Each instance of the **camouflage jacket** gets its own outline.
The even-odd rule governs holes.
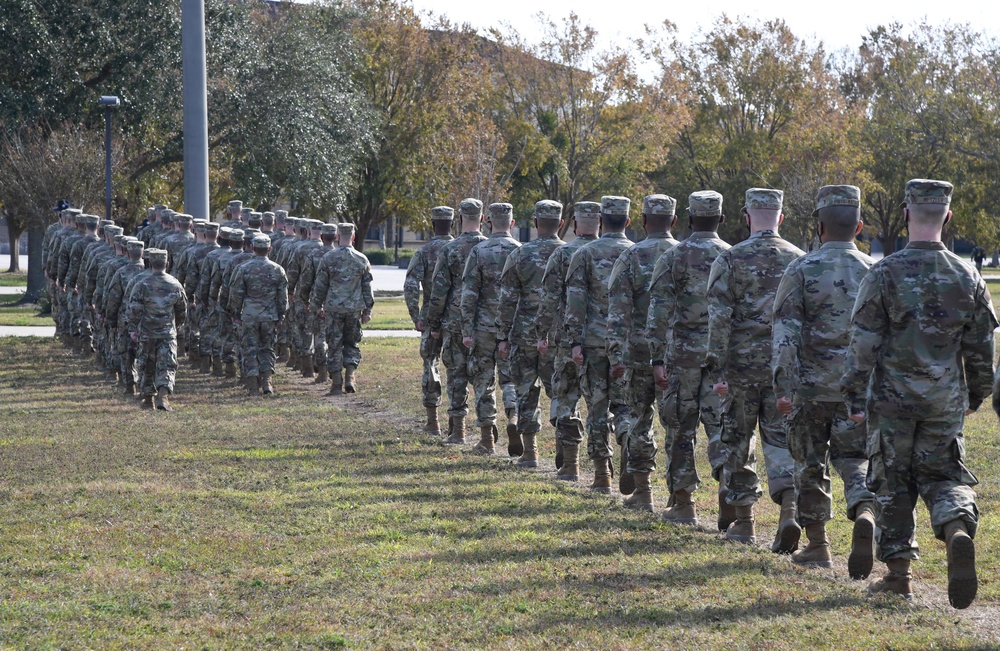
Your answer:
[[[218,299],[219,306],[222,306],[224,312],[233,316],[238,316],[239,312],[232,312],[229,308],[230,303],[229,301],[232,288],[233,279],[238,269],[244,264],[253,259],[254,255],[251,251],[243,250],[231,258],[223,273]]]
[[[326,253],[321,259],[318,267],[310,300],[311,309],[315,312],[321,308],[331,314],[347,314],[370,313],[375,303],[371,285],[372,279],[371,266],[366,256],[349,245],[344,245]]]
[[[998,324],[986,283],[972,266],[949,251],[939,242],[918,241],[876,263],[861,283],[851,319],[851,335],[841,387],[842,395],[852,413],[866,410],[866,398],[872,412],[889,417],[926,419],[977,409],[992,391],[993,373],[994,330]]]
[[[62,286],[66,286],[66,279],[70,266],[72,249],[77,242],[84,237],[84,233],[77,229],[66,236],[61,242],[58,255],[57,270],[57,275],[58,283]]]
[[[325,255],[333,250],[332,246],[321,245],[321,246],[311,248],[302,262],[297,282],[295,286],[294,295],[296,301],[301,301],[307,307],[310,303],[312,290],[315,284],[316,273],[321,260]]]
[[[285,268],[288,279],[289,289],[293,294],[305,261],[311,250],[323,247],[320,241],[308,239],[299,244],[287,259],[287,265]]]
[[[84,264],[84,256],[91,244],[96,244],[101,243],[100,238],[96,235],[88,233],[73,243],[70,255],[70,260],[66,276],[66,284],[68,289],[74,289],[83,290],[84,288],[81,282],[81,274]]]
[[[608,310],[606,346],[610,364],[630,366],[634,364],[648,366],[650,358],[649,344],[646,335],[647,319],[650,301],[649,289],[651,277],[655,266],[663,253],[675,247],[679,242],[668,233],[650,233],[647,238],[624,250],[614,264],[608,280],[609,305]]]
[[[707,348],[709,316],[708,301],[706,296],[708,281],[713,262],[724,251],[731,247],[713,232],[695,231],[686,239],[664,253],[655,265],[650,282],[650,301],[646,329],[646,335],[650,350],[651,362],[655,365],[664,364],[669,368],[697,368],[702,365]]]
[[[285,269],[287,274],[290,261],[299,247],[310,240],[300,238],[296,236],[293,238],[289,238],[289,241],[280,250],[276,257],[275,261]]]
[[[474,247],[487,239],[479,230],[472,232],[466,232],[444,246],[441,251],[433,273],[433,284],[427,310],[427,322],[431,332],[446,331],[453,333],[460,333],[462,326],[461,307],[462,279],[469,254]]]
[[[461,300],[462,332],[463,337],[471,338],[478,332],[496,333],[500,296],[500,277],[508,256],[521,245],[506,233],[494,233],[486,240],[476,245],[470,252],[463,275]]]
[[[283,269],[265,256],[254,256],[252,259],[238,266],[232,277],[228,303],[228,312],[239,316],[242,320],[257,321],[278,321],[283,318],[288,308],[288,292],[286,275]]]
[[[220,297],[223,286],[223,281],[226,276],[230,266],[239,254],[244,252],[241,250],[229,249],[217,258],[216,262],[212,270],[212,275],[209,281],[209,300],[225,309],[225,303],[221,302]]]
[[[187,301],[184,289],[176,279],[164,272],[151,272],[148,276],[137,282],[129,297],[127,318],[131,329],[139,334],[140,338],[155,339],[176,337],[176,328],[184,323],[186,317]]]
[[[742,387],[770,387],[772,382],[771,371],[771,328],[775,295],[785,267],[805,253],[781,237],[774,231],[766,230],[753,233],[748,239],[719,254],[712,266],[707,289],[709,316],[709,334],[704,366],[718,380],[722,379]]]
[[[139,235],[139,239],[144,242],[146,248],[151,248],[151,242],[154,235],[158,235],[163,229],[161,222],[157,221],[157,222],[143,229]]]
[[[93,251],[80,282],[82,289],[85,303],[89,305],[95,303],[94,297],[96,292],[99,274],[100,270],[115,258],[116,254],[113,248],[102,241],[103,246]]]
[[[105,306],[109,284],[115,273],[129,262],[128,256],[123,255],[117,255],[106,264],[101,266],[97,279],[93,300],[97,313],[103,316],[105,313]]]
[[[536,324],[544,299],[543,277],[548,263],[554,252],[566,244],[556,235],[540,237],[523,245],[509,255],[503,268],[500,280],[500,293],[496,324],[498,339],[523,342],[534,347],[536,340]]]
[[[566,276],[572,255],[581,247],[597,239],[595,235],[580,236],[555,250],[548,261],[542,279],[542,301],[546,308],[538,311],[533,338],[536,342],[546,339],[553,344],[559,344],[563,339],[566,298]]]
[[[168,269],[172,275],[176,278],[177,276],[175,268],[177,266],[178,258],[184,251],[196,244],[196,237],[194,233],[181,231],[173,234],[165,239],[164,245],[168,253],[168,258],[169,264]]]
[[[278,262],[278,259],[281,249],[293,240],[282,231],[275,231],[270,235],[271,243],[271,250],[268,256],[272,261]]]
[[[181,267],[175,275],[185,288],[188,298],[192,301],[196,299],[195,295],[200,277],[202,263],[210,252],[220,248],[215,242],[209,242],[189,247],[182,255],[180,261]]]
[[[42,249],[42,267],[47,273],[48,267],[48,261],[52,247],[52,243],[58,231],[65,228],[57,221],[48,226],[43,236]]]
[[[408,266],[404,283],[404,297],[411,320],[415,323],[419,320],[426,321],[433,280],[433,276],[436,264],[445,245],[455,239],[450,235],[444,236],[435,236],[415,253]],[[423,306],[420,302],[421,290],[423,290]]]
[[[133,262],[126,258],[127,263],[116,271],[111,277],[107,285],[104,309],[104,315],[108,322],[114,325],[124,321],[124,313],[121,309],[127,296],[127,290],[131,282],[137,275],[145,270],[143,261]]]
[[[634,244],[623,233],[605,233],[602,237],[580,248],[571,258],[566,277],[566,304],[564,322],[565,335],[571,344],[604,349],[606,345],[608,308],[608,282],[613,267],[622,252]]]
[[[45,269],[47,277],[51,280],[56,281],[58,277],[59,262],[59,258],[62,242],[73,233],[77,232],[75,228],[67,227],[62,227],[52,237],[49,243],[48,252]]]
[[[841,402],[840,382],[850,336],[850,319],[856,296],[862,280],[874,262],[851,242],[827,242],[818,249],[795,260],[788,266],[779,284],[775,300],[772,336],[772,370],[774,390],[777,397],[790,397],[797,395],[808,401]]]
[[[211,300],[210,296],[211,290],[211,279],[220,258],[231,253],[232,249],[227,246],[221,246],[209,252],[199,266],[199,271],[196,288],[196,292],[193,299],[203,306],[209,305]]]

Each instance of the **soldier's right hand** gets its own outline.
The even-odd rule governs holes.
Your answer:
[[[572,348],[572,359],[574,363],[578,366],[582,366],[584,362],[584,358],[582,348],[583,347],[579,345],[577,345]]]
[[[791,400],[787,397],[781,397],[776,400],[776,405],[777,411],[786,417],[790,417],[792,410],[792,405]]]
[[[849,416],[850,420],[851,420],[857,423],[861,423],[865,421],[866,417],[866,413],[862,411],[853,413]]]
[[[548,349],[549,345],[547,339],[537,341],[536,348],[539,353],[543,355],[547,354]]]
[[[424,332],[426,328],[423,319],[418,319],[415,323],[415,329],[419,332]]]
[[[508,359],[510,351],[510,345],[508,341],[501,341],[498,345],[498,353],[502,359]]]
[[[728,394],[729,389],[728,382],[724,381],[721,381],[713,385],[713,391],[718,395],[725,398]]]
[[[474,345],[474,341],[472,337],[463,337],[463,344],[467,349],[471,349]]]
[[[441,337],[441,335],[440,331],[433,331],[429,334],[431,334],[431,338],[435,340],[439,340]]]
[[[657,365],[652,367],[653,371],[654,381],[658,388],[665,391],[669,385],[669,381],[666,370],[665,365]]]

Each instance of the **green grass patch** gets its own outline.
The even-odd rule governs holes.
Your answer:
[[[29,304],[22,306],[16,305],[21,299],[21,295],[0,294],[0,326],[52,326],[53,322],[50,316],[39,316],[39,306]]]
[[[372,320],[363,328],[374,330],[413,330],[413,325],[403,298],[377,298],[372,313]]]
[[[839,479],[834,481],[837,515],[829,528],[836,560],[834,570],[805,570],[766,550],[777,521],[778,507],[764,499],[758,509],[759,547],[727,544],[714,529],[716,496],[700,442],[699,469],[707,483],[694,493],[703,527],[679,527],[621,508],[619,500],[553,479],[553,430],[546,424],[540,436],[543,470],[518,472],[503,455],[484,459],[421,433],[418,340],[365,340],[356,396],[325,397],[325,389],[281,368],[274,398],[249,400],[233,382],[199,375],[182,362],[171,414],[146,412],[120,396],[90,364],[50,340],[0,338],[0,549],[4,590],[0,606],[0,648],[201,649],[463,649],[644,648],[800,650],[804,648],[949,649],[997,648],[1000,634],[992,623],[1000,603],[1000,531],[994,517],[999,499],[1000,437],[994,415],[984,410],[968,420],[968,464],[983,480],[977,488],[983,517],[976,542],[982,584],[976,605],[961,613],[947,607],[944,548],[932,537],[923,505],[917,509],[921,559],[914,563],[917,602],[866,598],[865,584],[845,578],[850,524],[844,517]],[[659,510],[667,497],[661,469],[652,482]]]
[[[27,272],[17,272],[13,273],[9,272],[2,272],[0,275],[0,287],[10,287],[27,286]]]

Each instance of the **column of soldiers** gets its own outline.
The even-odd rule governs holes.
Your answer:
[[[123,394],[139,398],[142,408],[170,411],[179,355],[186,355],[191,365],[203,373],[234,380],[239,375],[249,396],[274,393],[273,377],[279,357],[287,360],[289,339],[296,369],[323,384],[332,377],[330,394],[357,391],[356,369],[360,363],[361,325],[370,319],[374,301],[371,285],[371,268],[366,257],[353,248],[354,226],[288,217],[285,211],[258,213],[235,201],[228,205],[225,225],[174,212],[159,204],[147,210],[147,223],[136,236],[125,236],[119,226],[72,208],[61,210],[59,220],[45,232],[42,258],[59,339],[84,355],[93,355]],[[299,234],[296,241],[283,232],[286,228]]]
[[[817,194],[816,233],[822,246],[807,254],[779,236],[784,194],[774,189],[750,188],[740,213],[751,236],[731,247],[716,232],[726,218],[720,193],[699,191],[688,196],[688,237],[679,243],[670,232],[677,224],[676,200],[663,194],[645,197],[641,214],[647,238],[635,245],[628,238],[630,200],[612,195],[574,205],[574,241],[565,244],[557,235],[563,223],[562,204],[541,200],[533,212],[539,238],[522,246],[510,238],[511,205],[489,205],[492,237],[481,235],[482,203],[470,198],[460,203],[460,236],[450,237],[453,209],[441,206],[430,211],[435,236],[411,261],[405,285],[406,306],[421,337],[423,403],[427,411],[426,432],[445,435],[445,444],[465,444],[470,383],[473,387],[480,435],[474,453],[496,454],[496,381],[512,383],[515,411],[508,418],[508,453],[522,469],[539,467],[540,392],[551,398],[550,423],[555,429],[557,479],[579,482],[582,442],[595,470],[590,490],[611,493],[616,443],[620,489],[627,507],[654,511],[649,475],[656,470],[655,416],[665,429],[665,474],[670,497],[662,519],[679,524],[699,523],[693,496],[701,482],[694,460],[698,425],[704,426],[710,470],[718,486],[718,528],[729,541],[756,543],[755,504],[763,494],[756,458],[759,430],[769,497],[781,510],[771,549],[804,566],[833,567],[826,524],[833,516],[831,465],[843,480],[847,514],[854,524],[847,572],[854,579],[868,578],[878,557],[889,571],[868,590],[912,598],[910,565],[917,557],[914,510],[919,495],[929,508],[934,534],[948,546],[948,598],[955,608],[969,607],[977,592],[974,539],[979,516],[972,487],[978,482],[965,463],[962,423],[993,392],[996,413],[1000,408],[993,366],[993,331],[998,325],[987,286],[975,269],[943,247],[940,234],[951,216],[952,185],[918,178],[906,184],[904,210],[911,244],[877,263],[854,246],[862,227],[860,189],[846,185],[823,186]],[[447,392],[449,425],[444,433],[436,414]],[[585,425],[578,410],[581,396],[589,408]]]

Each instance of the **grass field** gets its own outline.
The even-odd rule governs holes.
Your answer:
[[[13,286],[27,286],[27,276],[26,272],[13,273],[9,272],[0,272],[0,287]]]
[[[283,372],[277,376],[277,398],[247,401],[232,383],[191,373],[182,363],[172,414],[142,412],[115,393],[90,365],[49,340],[2,339],[0,355],[0,648],[35,649],[381,649],[500,648],[856,649],[985,649],[1000,646],[997,507],[1000,436],[993,413],[975,414],[966,430],[970,465],[979,476],[982,517],[978,542],[981,588],[977,604],[961,613],[946,606],[944,549],[931,537],[924,508],[917,509],[922,558],[915,565],[917,600],[912,606],[894,598],[867,599],[864,583],[846,579],[847,521],[840,514],[831,527],[837,566],[832,570],[804,570],[762,548],[726,543],[711,525],[696,529],[669,525],[552,477],[552,428],[543,428],[543,470],[518,472],[505,458],[482,459],[422,433],[417,340],[366,340],[357,396],[324,397],[323,388]],[[715,525],[714,484],[709,482],[695,494],[704,524]],[[777,506],[761,503],[759,537],[769,540],[776,524]],[[659,510],[667,503],[660,473],[653,482]]]
[[[37,306],[33,305],[20,306],[16,304],[21,299],[21,295],[14,295],[0,294],[0,326],[52,326],[53,322],[50,316],[42,317],[38,315],[39,310]]]
[[[375,304],[372,314],[372,320],[365,327],[366,329],[379,330],[413,330],[413,325],[403,298],[376,298]]]

